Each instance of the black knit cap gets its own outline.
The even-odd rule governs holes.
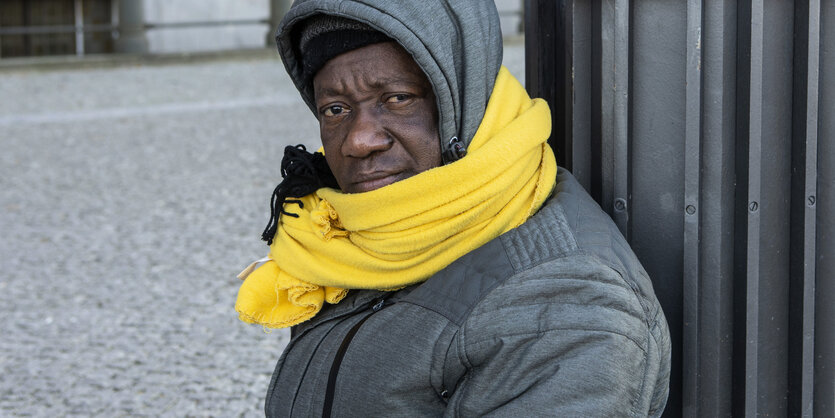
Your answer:
[[[376,43],[392,41],[392,39],[368,25],[354,20],[336,16],[320,14],[307,19],[301,24],[296,39],[302,62],[303,76],[306,83],[310,83],[315,75],[325,64],[329,60],[343,53]]]

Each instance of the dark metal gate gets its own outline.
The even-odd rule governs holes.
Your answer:
[[[119,19],[113,14],[118,12],[118,2],[111,0],[3,0],[0,4],[0,58],[51,55],[65,55],[74,53],[78,55],[113,52],[112,22]]]
[[[835,123],[835,0],[766,1],[526,0],[526,79],[531,95],[546,98],[552,106],[554,123],[552,141],[560,164],[570,169],[618,224],[649,272],[669,320],[675,345],[668,416],[835,416]]]

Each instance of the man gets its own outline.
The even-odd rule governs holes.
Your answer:
[[[270,244],[270,259],[255,271],[246,271],[236,307],[242,320],[276,328],[292,326],[292,337],[273,374],[264,409],[268,416],[660,416],[668,391],[670,343],[666,322],[647,275],[611,221],[566,171],[557,169],[548,141],[551,115],[543,100],[529,98],[520,84],[501,65],[501,30],[493,1],[431,1],[419,2],[312,0],[296,2],[283,20],[276,38],[284,64],[307,104],[318,118],[324,155],[288,146],[281,166],[284,179],[273,195],[273,217],[263,236]]]

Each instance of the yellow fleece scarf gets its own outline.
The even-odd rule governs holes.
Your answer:
[[[245,281],[239,290],[236,309],[242,321],[276,329],[291,326],[316,316],[324,302],[338,303],[350,289],[393,290],[424,281],[457,259],[521,224],[538,210],[553,189],[557,167],[553,153],[547,143],[550,133],[550,111],[544,99],[531,99],[518,81],[503,66],[499,73],[482,122],[468,148],[466,157],[376,190],[355,194],[347,194],[325,187],[303,198],[303,210],[294,204],[290,211],[300,214],[298,218],[282,216],[267,262],[251,273],[252,266],[242,274]]]

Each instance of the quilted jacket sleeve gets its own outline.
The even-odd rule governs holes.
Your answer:
[[[653,307],[647,307],[617,272],[596,262],[593,258],[580,256],[548,263],[518,275],[496,289],[477,306],[461,329],[456,348],[451,351],[466,371],[460,378],[449,400],[447,416],[651,416],[662,413],[667,392],[664,362],[668,351],[659,347],[651,329],[656,326],[666,327],[666,323],[654,324]]]

